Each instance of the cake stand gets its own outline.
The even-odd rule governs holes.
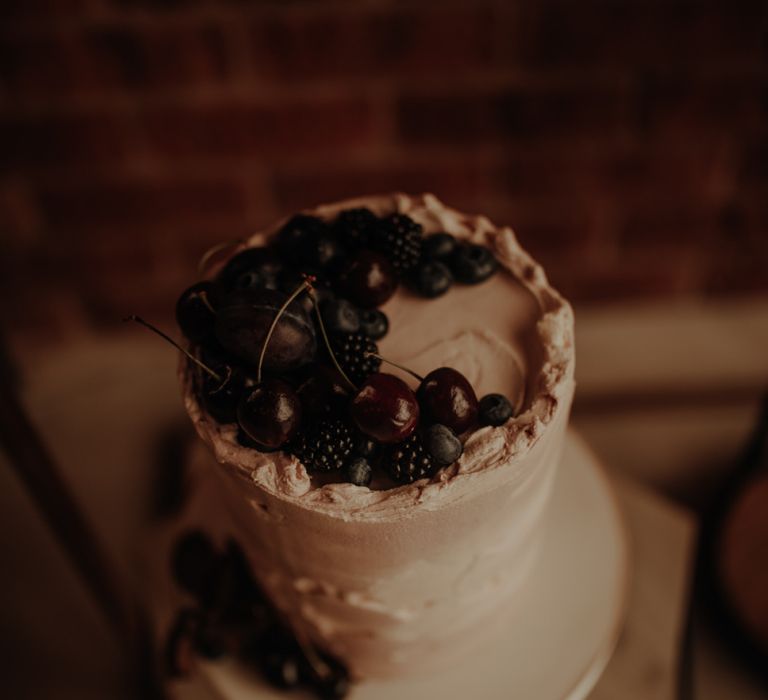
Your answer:
[[[551,515],[547,520],[540,557],[527,583],[516,597],[514,614],[501,629],[486,632],[486,638],[460,663],[447,668],[440,674],[394,681],[370,681],[354,685],[348,700],[422,700],[426,698],[492,700],[515,698],[543,700],[578,700],[587,696],[609,660],[621,629],[628,581],[628,546],[625,528],[611,484],[599,462],[581,438],[569,432],[552,494]],[[303,692],[288,693],[270,688],[255,673],[235,662],[200,662],[195,679],[171,684],[170,695],[178,700],[290,700],[313,697]]]

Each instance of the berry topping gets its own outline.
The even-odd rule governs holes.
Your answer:
[[[283,260],[289,263],[316,268],[322,268],[328,265],[340,253],[340,249],[334,238],[328,225],[320,218],[300,214],[291,218],[278,233],[276,242],[277,248]]]
[[[419,479],[432,476],[438,469],[438,465],[426,449],[418,433],[414,433],[407,440],[391,446],[384,457],[391,478],[399,483],[411,483]]]
[[[253,247],[240,252],[228,261],[217,277],[217,283],[226,291],[263,288],[275,289],[282,269],[282,264],[272,250],[262,247]]]
[[[419,405],[413,392],[403,381],[394,375],[383,373],[377,373],[371,375],[362,385],[353,399],[350,410],[352,418],[363,433],[382,443],[394,443],[402,441],[414,431],[419,419]]]
[[[378,340],[385,336],[389,329],[389,322],[387,316],[381,311],[376,309],[363,310],[360,314],[360,331],[371,339]]]
[[[498,267],[498,263],[492,253],[487,247],[476,244],[464,243],[457,247],[450,260],[451,268],[456,280],[466,284],[477,284],[487,279],[495,273]]]
[[[422,255],[425,260],[444,260],[449,258],[453,253],[456,248],[457,244],[455,237],[450,234],[444,232],[440,232],[428,236],[424,238],[423,243]]]
[[[278,379],[270,378],[255,385],[252,390],[241,399],[237,411],[238,422],[243,429],[256,443],[267,448],[278,448],[291,438],[298,428],[301,420],[301,404],[295,392],[287,383]]]
[[[362,308],[372,308],[383,304],[390,299],[397,289],[398,283],[393,266],[385,255],[364,249],[352,257],[341,270],[338,279],[338,287],[344,295],[351,299]]]
[[[392,214],[382,220],[371,241],[371,246],[388,257],[397,272],[401,274],[405,274],[417,266],[421,256],[422,236],[422,227],[407,215],[401,214]]]
[[[340,413],[345,407],[349,398],[349,386],[336,369],[325,365],[316,364],[309,367],[309,377],[299,388],[297,393],[302,404],[303,412],[311,416],[322,416],[332,413]]]
[[[222,424],[233,423],[237,421],[237,406],[248,385],[252,383],[252,379],[240,368],[221,365],[213,365],[219,377],[218,379],[207,373],[200,373],[198,394],[205,410],[217,421]]]
[[[375,343],[367,337],[359,333],[339,334],[332,342],[333,351],[342,371],[355,383],[359,383],[378,370],[381,364],[380,360],[369,355],[369,353],[377,353],[378,349]]]
[[[345,299],[328,299],[320,304],[320,309],[323,320],[328,331],[335,333],[357,333],[360,329],[360,314],[357,308],[351,303]]]
[[[215,306],[216,302],[216,289],[214,283],[207,281],[202,281],[185,290],[179,298],[176,305],[176,320],[183,334],[190,340],[194,342],[200,342],[212,337],[216,316]]]
[[[439,465],[444,466],[450,465],[454,462],[461,456],[463,449],[462,443],[449,427],[435,423],[424,431],[423,442],[428,452],[431,456]]]
[[[348,482],[358,486],[367,486],[371,483],[372,477],[372,469],[365,457],[359,457],[352,460],[344,469],[344,476]]]
[[[373,457],[377,454],[379,447],[378,443],[363,433],[356,433],[353,453],[358,456],[369,458]]]
[[[287,300],[287,295],[273,290],[260,290],[256,292],[241,292],[234,295],[218,312],[215,325],[217,339],[224,348],[243,360],[255,365],[261,356],[267,335],[282,306]],[[313,324],[307,314],[298,302],[294,301],[278,319],[264,357],[264,369],[280,371],[299,367],[313,360],[316,350],[316,338]]]
[[[351,250],[368,247],[373,233],[379,223],[379,219],[368,208],[356,208],[342,211],[333,225],[341,241]]]
[[[448,267],[443,262],[435,261],[422,263],[416,271],[414,281],[416,289],[421,295],[427,298],[435,298],[442,295],[447,292],[453,283],[453,277]]]
[[[278,649],[268,650],[261,659],[261,670],[268,682],[277,688],[284,690],[294,689],[300,684],[299,661],[298,651],[293,649]]]
[[[507,422],[514,414],[514,410],[512,405],[506,397],[500,394],[488,394],[481,399],[479,403],[479,418],[482,425],[500,426]]]
[[[443,367],[432,371],[422,381],[417,393],[420,405],[426,419],[430,422],[439,423],[448,427],[459,435],[475,425],[478,412],[478,403],[474,390],[464,375],[452,368]]]
[[[345,421],[337,420],[323,420],[306,430],[299,433],[287,446],[288,451],[300,460],[304,465],[308,472],[327,472],[341,469],[352,453],[354,445],[354,438],[352,429]]]

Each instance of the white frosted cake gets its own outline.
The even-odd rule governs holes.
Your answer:
[[[462,372],[479,396],[498,391],[510,398],[516,412],[504,425],[477,427],[462,437],[463,452],[457,461],[424,478],[387,488],[332,482],[312,476],[298,459],[284,451],[263,452],[240,444],[237,425],[213,420],[197,399],[188,362],[183,361],[180,372],[186,407],[198,433],[213,454],[209,467],[222,481],[220,509],[231,515],[235,536],[264,591],[301,638],[308,639],[343,662],[355,678],[386,677],[435,672],[481,636],[486,625],[510,606],[532,568],[564,437],[574,389],[573,315],[569,304],[550,286],[542,268],[521,248],[511,228],[494,226],[486,217],[465,215],[443,205],[433,195],[411,196],[397,194],[344,201],[303,212],[331,222],[342,211],[365,206],[378,216],[401,212],[422,226],[425,236],[439,231],[489,247],[500,264],[500,271],[482,284],[455,286],[438,298],[424,300],[402,286],[381,308],[389,319],[390,331],[379,343],[380,354],[421,374],[446,365]],[[251,238],[244,247],[265,245],[280,228],[284,222]],[[392,373],[413,384],[409,375],[394,369]]]

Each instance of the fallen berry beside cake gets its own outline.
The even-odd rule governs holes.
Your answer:
[[[541,527],[563,440],[574,387],[573,317],[569,304],[549,285],[542,269],[519,245],[511,229],[447,208],[434,197],[396,194],[350,200],[305,211],[233,248],[208,278],[181,294],[176,315],[189,346],[179,368],[185,403],[196,430],[216,458],[208,465],[222,484],[219,509],[232,523],[232,533],[255,587],[306,656],[324,659],[355,679],[437,672],[480,638],[486,625],[514,607],[515,594],[525,582],[535,560]]]

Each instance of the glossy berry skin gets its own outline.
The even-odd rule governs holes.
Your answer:
[[[514,415],[514,408],[508,399],[504,396],[500,394],[489,394],[481,398],[479,405],[479,418],[482,425],[486,425],[498,427],[507,422]]]
[[[393,267],[389,260],[383,255],[372,251],[364,250],[350,258],[339,273],[337,285],[341,293],[361,308],[368,309],[380,306],[392,297],[398,286],[398,281]]]
[[[449,290],[453,283],[453,277],[448,266],[442,262],[436,261],[422,263],[415,274],[415,287],[419,294],[427,298],[435,298],[444,294]]]
[[[485,246],[474,244],[464,243],[457,247],[450,260],[451,269],[456,280],[465,284],[477,284],[491,277],[498,268],[498,263],[490,250]]]
[[[389,329],[389,322],[387,317],[383,312],[378,309],[367,309],[360,312],[360,331],[369,338],[375,341],[384,337],[387,333]]]
[[[478,412],[478,401],[474,391],[468,380],[457,370],[447,367],[442,367],[430,372],[420,384],[417,394],[421,408],[426,420],[431,423],[438,423],[446,426],[458,434],[465,432],[476,424]]]
[[[237,422],[237,409],[238,403],[252,381],[249,375],[240,368],[214,364],[213,368],[222,379],[218,380],[205,372],[201,372],[198,393],[201,402],[206,411],[218,422],[224,424]]]
[[[276,247],[282,259],[287,263],[300,267],[306,267],[322,269],[327,266],[340,254],[341,250],[327,223],[317,217],[300,214],[291,218],[279,231],[276,238]]]
[[[281,262],[272,250],[264,247],[253,247],[245,250],[232,257],[217,276],[217,282],[223,290],[228,291],[265,288],[276,289],[278,280],[283,267]]]
[[[427,451],[435,461],[442,466],[446,466],[455,462],[461,455],[463,451],[463,447],[461,442],[451,429],[443,425],[437,424],[433,424],[423,431],[423,436],[422,440]]]
[[[358,433],[355,437],[353,450],[353,454],[360,457],[364,457],[369,459],[375,456],[379,450],[379,446],[377,442],[366,435],[362,433]]]
[[[372,469],[367,460],[363,457],[357,457],[350,462],[344,469],[344,474],[346,481],[358,486],[367,486],[371,483],[372,477]]]
[[[382,443],[396,443],[406,439],[415,429],[418,423],[420,413],[419,404],[410,388],[398,377],[385,373],[376,373],[369,376],[363,383],[352,401],[350,413],[358,428],[365,434]]]
[[[447,260],[454,252],[457,246],[456,238],[450,234],[443,232],[429,235],[423,239],[422,248],[422,258],[426,260]]]
[[[178,325],[185,337],[194,342],[201,342],[213,337],[216,315],[217,291],[215,284],[209,281],[202,281],[191,286],[182,293],[177,302],[175,312]]]
[[[286,382],[278,379],[266,379],[252,388],[240,401],[237,412],[238,422],[245,432],[257,443],[267,448],[276,448],[281,446],[295,434],[301,422],[301,404],[295,392]]]
[[[309,368],[309,377],[298,389],[297,393],[301,402],[304,413],[313,416],[323,416],[333,413],[340,413],[344,410],[349,399],[350,387],[341,376],[335,368],[317,363]]]
[[[269,329],[288,295],[272,290],[261,290],[255,293],[240,293],[218,311],[215,326],[216,336],[220,344],[232,354],[253,365],[257,364]],[[295,369],[313,360],[317,346],[314,327],[309,316],[298,303],[292,303],[280,318],[266,350],[263,367],[268,370],[281,371]]]
[[[357,308],[350,302],[345,299],[330,299],[320,303],[320,310],[326,329],[333,333],[357,333],[360,329],[360,314]]]
[[[299,661],[298,652],[294,652],[283,650],[272,650],[266,652],[262,658],[260,663],[262,672],[267,681],[275,687],[284,690],[296,688],[300,684]]]

